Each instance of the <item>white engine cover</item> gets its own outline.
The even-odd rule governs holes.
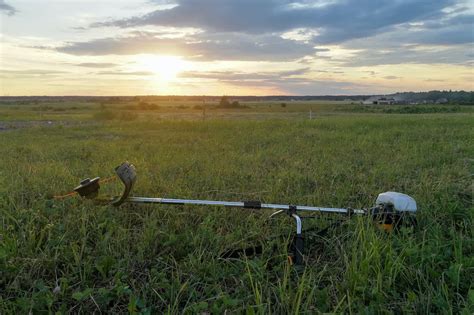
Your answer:
[[[379,194],[376,200],[376,205],[385,204],[393,204],[394,210],[398,211],[407,212],[416,212],[417,208],[416,201],[411,197],[405,194],[396,192],[386,192]]]

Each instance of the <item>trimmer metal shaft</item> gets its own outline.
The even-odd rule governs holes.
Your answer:
[[[243,208],[254,209],[290,210],[290,207],[297,211],[309,211],[330,213],[349,214],[347,213],[361,214],[365,214],[366,210],[357,209],[320,207],[291,205],[279,204],[273,204],[261,203],[258,201],[241,201],[237,202],[229,201],[201,200],[179,199],[163,198],[141,197],[129,197],[124,201],[132,203],[141,203],[183,205],[200,205],[219,206]]]

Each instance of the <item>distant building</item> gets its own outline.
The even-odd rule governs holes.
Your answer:
[[[396,100],[393,98],[382,97],[378,96],[373,96],[375,97],[370,97],[370,98],[362,102],[362,104],[369,105],[391,105],[396,103]]]
[[[375,104],[382,105],[390,105],[395,104],[395,99],[393,98],[388,98],[382,97],[375,101]]]
[[[446,98],[441,98],[437,100],[436,99],[436,104],[443,104],[448,103],[448,99]]]
[[[380,97],[376,96],[373,96],[361,102],[361,104],[366,105],[372,105],[374,104],[374,100],[375,101]]]

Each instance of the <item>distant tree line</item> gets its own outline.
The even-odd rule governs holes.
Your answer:
[[[393,94],[392,96],[396,98],[403,99],[408,101],[419,102],[425,101],[432,102],[436,102],[441,99],[446,99],[448,103],[454,104],[465,105],[474,105],[474,92],[460,91],[442,91],[435,90],[427,92],[406,92]]]
[[[115,104],[123,102],[140,102],[151,103],[161,101],[200,101],[219,102],[219,106],[225,107],[235,105],[240,102],[259,101],[278,101],[282,102],[299,101],[324,100],[337,101],[361,101],[377,95],[322,95],[314,96],[310,95],[302,96],[286,96],[282,95],[268,96],[225,96],[223,101],[223,96],[181,96],[169,95],[165,96],[147,95],[145,96],[0,96],[0,104],[10,104],[21,105],[38,104],[46,102],[50,103],[57,102],[71,101],[78,102],[93,102],[105,104]],[[474,91],[453,91],[449,90],[441,91],[435,90],[427,92],[401,92],[384,96],[415,102],[420,102],[424,101],[435,102],[440,99],[446,98],[449,103],[464,105],[474,105]]]

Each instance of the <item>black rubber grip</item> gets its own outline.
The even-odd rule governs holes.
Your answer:
[[[244,208],[255,209],[261,209],[261,202],[259,201],[244,201]]]
[[[301,234],[296,234],[293,240],[293,249],[294,261],[295,265],[303,265],[304,261],[303,251],[304,249],[304,243],[303,238]]]

